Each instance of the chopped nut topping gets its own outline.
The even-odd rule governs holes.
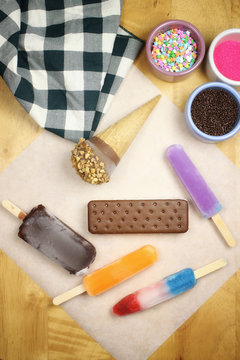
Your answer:
[[[110,178],[105,169],[105,165],[94,152],[85,139],[81,138],[78,144],[77,143],[72,153],[72,158],[71,156],[72,166],[75,168],[76,172],[83,180],[92,184],[99,184],[109,182]]]

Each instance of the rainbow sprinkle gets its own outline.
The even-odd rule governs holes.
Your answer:
[[[189,31],[185,31],[175,28],[167,31],[163,33],[159,33],[154,39],[152,47],[152,56],[153,60],[157,66],[166,71],[171,72],[178,72],[184,71],[192,67],[196,60],[197,56],[197,44],[191,36]]]

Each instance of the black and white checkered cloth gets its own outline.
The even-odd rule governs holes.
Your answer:
[[[40,126],[58,135],[76,142],[83,136],[87,138],[92,136],[102,116],[106,111],[122,81],[142,46],[143,42],[119,26],[122,0],[0,0],[0,74],[3,78],[14,95],[27,111]]]

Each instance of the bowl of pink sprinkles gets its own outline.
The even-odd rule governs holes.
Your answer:
[[[232,86],[238,90],[240,90],[240,28],[232,28],[224,31],[217,35],[213,40],[209,48],[208,53],[206,67],[206,71],[209,78],[213,81],[220,81]]]

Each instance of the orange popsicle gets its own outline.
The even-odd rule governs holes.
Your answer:
[[[150,245],[146,245],[103,267],[84,277],[83,278],[82,284],[58,296],[53,299],[53,304],[58,305],[86,291],[89,295],[94,296],[98,295],[111,288],[141,271],[151,265],[156,261],[158,256],[156,248]]]

